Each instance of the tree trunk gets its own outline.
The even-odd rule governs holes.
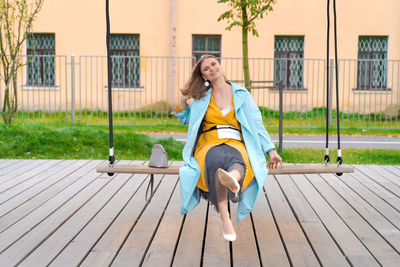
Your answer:
[[[243,65],[244,79],[245,87],[250,91],[251,91],[249,66],[248,55],[248,28],[247,30],[248,23],[248,19],[247,14],[246,5],[242,5],[242,14],[243,18],[242,31],[242,45]]]
[[[18,98],[17,85],[17,76],[16,69],[12,78],[12,85],[13,83],[12,92],[11,104],[10,113],[9,124],[12,124],[16,115],[18,107]]]
[[[9,112],[8,111],[10,107],[9,98],[9,91],[10,93],[9,87],[11,78],[9,77],[5,77],[5,85],[4,98],[2,111],[1,113],[5,124],[8,125]]]
[[[3,107],[1,113],[5,125],[11,125],[15,117],[17,110],[18,106],[17,99],[17,75],[13,69],[13,74],[8,77],[5,79],[6,83],[6,86],[4,94],[4,98]]]

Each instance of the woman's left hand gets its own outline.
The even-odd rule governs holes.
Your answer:
[[[268,169],[275,168],[278,166],[279,163],[282,167],[282,159],[275,150],[271,150],[268,154],[269,154],[269,160],[267,164]]]

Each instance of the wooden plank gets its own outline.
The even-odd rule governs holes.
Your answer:
[[[83,204],[79,199],[79,195],[75,197],[58,210],[49,216],[33,229],[13,244],[5,253],[9,260],[18,264],[27,256],[19,252],[23,251],[28,254],[34,250],[39,245],[44,244],[45,249],[40,251],[42,262],[48,264],[51,259],[78,233],[115,193],[127,181],[128,177],[123,178],[118,177],[104,179],[100,182],[95,181],[95,183],[102,183],[103,185],[89,195],[80,197],[82,199],[84,199]],[[55,247],[47,245],[51,242]]]
[[[97,172],[104,173],[123,173],[144,174],[153,174],[178,175],[180,166],[171,166],[167,168],[156,168],[150,167],[147,165],[133,165],[115,164],[117,165],[111,167],[107,165],[103,164],[99,166],[98,166],[96,170]]]
[[[237,217],[237,205],[230,204],[230,208],[232,221],[235,231],[237,235],[237,239],[232,243],[232,264],[235,266],[261,266],[258,253],[253,227],[251,220],[250,215],[245,217],[242,221],[238,223],[236,219]]]
[[[396,168],[400,171],[400,165],[393,165],[395,166],[392,166]]]
[[[146,254],[144,258],[142,266],[147,266],[151,267],[156,266],[171,266],[174,256],[174,251],[179,240],[179,236],[184,216],[180,214],[180,188],[178,183],[174,191],[170,201],[156,233]]]
[[[382,216],[379,212],[360,197],[349,188],[333,176],[331,175],[321,174],[324,179],[351,207],[372,227],[384,238],[386,242],[390,244],[396,251],[398,254],[400,251],[400,231],[392,223]]]
[[[394,184],[398,187],[400,187],[400,177],[394,174],[382,167],[377,165],[365,165],[365,167],[369,169],[372,172],[377,173],[381,176],[388,180]]]
[[[19,190],[17,190],[21,192],[14,192],[8,199],[4,196],[11,192],[10,190],[0,195],[1,198],[7,199],[5,202],[2,202],[0,208],[0,217],[4,216],[8,212],[16,208],[23,203],[28,201],[47,188],[58,181],[63,178],[62,174],[66,175],[75,170],[75,168],[79,167],[83,165],[89,161],[63,161],[62,164],[51,167],[54,171],[39,182],[35,184],[30,186],[29,188],[25,188],[25,186]],[[66,172],[67,169],[70,172]]]
[[[57,163],[56,164],[52,164],[49,168],[42,171],[36,175],[31,178],[24,181],[5,191],[1,193],[0,194],[0,204],[2,204],[10,199],[42,182],[46,180],[51,180],[52,176],[56,173],[72,164],[73,161],[57,161]]]
[[[95,185],[90,186],[92,182],[98,181],[94,179],[100,175],[96,173],[92,172],[87,175],[75,183],[65,189],[62,194],[57,195],[12,225],[3,232],[0,236],[0,253],[32,229],[39,224],[49,216],[58,210],[71,199],[77,196],[79,201],[86,199],[82,196],[82,192],[89,191],[86,193],[92,192],[92,190],[97,190],[98,187],[104,185],[103,181],[99,180],[101,182],[96,182]],[[90,189],[86,189],[87,186]]]
[[[0,174],[0,183],[8,179],[6,178],[12,174],[14,175],[18,175],[18,173],[24,173],[20,171],[20,168],[24,166],[26,167],[29,163],[31,165],[30,167],[31,169],[33,164],[34,165],[36,166],[38,164],[38,160],[31,160],[27,159],[29,160],[15,160],[14,163],[10,164],[5,164],[7,165],[2,168],[2,172]],[[47,160],[41,160],[40,164],[44,163]]]
[[[196,208],[186,215],[183,226],[179,242],[178,244],[173,262],[173,266],[194,266],[200,266],[202,258],[202,251],[205,225],[207,217],[208,201],[201,200],[199,204]]]
[[[131,175],[127,174],[122,174],[111,177],[101,179],[110,179],[110,182],[105,186],[60,227],[53,233],[27,258],[19,266],[27,266],[48,265],[57,256],[56,262],[62,264],[66,262],[74,266],[78,265],[104,231],[118,214],[118,211],[122,209],[124,204],[136,190],[143,180],[135,179],[129,179]],[[40,235],[35,238],[40,240]],[[30,249],[26,246],[24,249]]]
[[[149,177],[142,174],[137,174],[132,177],[132,179],[142,179],[146,176],[146,181],[140,186],[138,190],[129,201],[127,205],[123,209],[93,247],[80,266],[109,266],[112,262],[127,237],[138,221],[147,204],[150,204],[145,199],[147,184]],[[154,188],[158,190],[159,188],[162,176],[160,175],[154,175]]]
[[[2,170],[2,174],[3,174],[3,170],[7,167],[8,167],[22,160],[18,159],[0,159],[0,170]]]
[[[400,179],[400,169],[395,166],[388,165],[384,165],[382,166],[381,164],[381,168],[382,167],[389,171],[393,174],[397,176],[397,179]]]
[[[357,165],[356,167],[358,171],[362,173],[366,176],[373,180],[389,191],[394,194],[398,197],[400,197],[400,187],[399,187],[391,181],[386,179],[386,178],[379,173],[374,170],[372,170],[367,167],[363,165]]]
[[[136,266],[140,265],[156,231],[160,220],[166,207],[177,182],[177,176],[165,176],[162,180],[160,185],[153,197],[124,243],[113,262],[112,261],[112,266]]]
[[[400,260],[400,256],[362,217],[336,192],[319,176],[315,175],[306,175],[309,180],[321,194],[342,219],[368,249],[373,256],[379,261],[379,263],[385,266],[395,266]]]
[[[371,179],[369,177],[358,171],[354,173],[349,175],[369,189],[372,192],[383,200],[395,209],[400,212],[400,200],[398,197],[378,183]]]
[[[395,226],[400,230],[400,212],[395,209],[389,204],[370,190],[366,186],[362,184],[353,177],[353,175],[345,175],[337,178],[344,183],[356,193],[365,201],[369,203],[372,206],[381,214]]]
[[[22,174],[41,165],[48,161],[49,160],[21,160],[15,164],[8,166],[1,170],[0,177],[0,186],[4,183],[9,181]],[[2,191],[4,190],[0,190],[0,192]]]
[[[259,255],[263,266],[267,266],[286,267],[290,266],[285,250],[276,225],[272,215],[270,207],[263,191],[257,203],[252,212],[252,216],[258,243],[260,255]],[[271,179],[270,175],[266,179]]]
[[[34,244],[37,245],[47,238],[51,233],[57,229],[83,205],[88,201],[102,188],[111,180],[104,179],[95,179],[94,181],[80,191],[70,199],[63,203],[62,206],[53,211],[53,206],[49,210],[44,205],[43,209],[45,213],[50,213],[38,223],[36,218],[34,216],[28,223],[29,225],[36,223],[32,228],[23,228],[24,234],[10,244],[9,242],[5,243],[10,245],[0,254],[0,262],[5,263],[5,265],[13,265],[18,264],[20,260],[24,259],[31,251],[30,249],[25,250],[21,250],[21,248],[30,247]],[[27,221],[26,216],[22,221]],[[20,231],[17,232],[19,235]]]
[[[345,256],[352,266],[380,266],[378,263],[356,236],[349,228],[332,208],[314,187],[306,178],[304,175],[294,175],[292,179],[314,210],[332,237],[336,242]],[[317,175],[313,174],[312,176],[320,177]]]
[[[354,168],[349,165],[341,165],[339,168],[336,164],[331,164],[326,166],[321,164],[311,164],[307,165],[287,165],[279,166],[274,169],[269,169],[269,175],[302,174],[327,173],[350,173],[354,172]],[[142,165],[131,165],[117,164],[113,166],[110,166],[106,164],[103,164],[98,166],[96,170],[100,173],[122,173],[145,174],[173,174],[178,175],[180,166],[171,166],[167,168],[153,168],[148,166]]]
[[[280,176],[276,178],[286,197],[296,217],[313,248],[320,262],[324,266],[350,266],[341,252],[325,227],[318,217],[318,216],[301,193],[292,180],[290,176]]]
[[[54,160],[50,161],[39,162],[36,166],[32,168],[32,165],[28,165],[31,166],[29,170],[23,172],[9,180],[1,184],[0,185],[0,193],[2,193],[19,184],[31,178],[35,178],[36,176],[44,171],[53,165],[57,164],[61,162],[61,160]],[[23,169],[23,167],[20,168]]]
[[[271,206],[271,209],[286,248],[291,264],[295,266],[318,266],[320,265],[301,228],[299,224],[291,210],[289,205],[285,198],[274,177],[268,177],[265,186],[267,197]]]
[[[30,188],[33,190],[28,190],[0,206],[0,214],[2,214],[0,222],[0,232],[2,232],[10,226],[33,211],[41,205],[56,195],[91,171],[95,168],[96,162],[91,162],[80,160],[70,166],[72,173],[64,173],[64,171],[59,172],[54,178],[54,183],[50,185],[46,184],[42,187],[36,188],[37,187]],[[35,196],[31,191],[38,192]],[[89,163],[81,167],[81,166],[86,163]]]
[[[48,161],[47,161],[42,164],[38,165],[34,168],[33,168],[28,171],[18,175],[11,179],[6,182],[2,183],[0,186],[0,194],[2,194],[7,191],[23,183],[25,183],[31,179],[33,179],[34,182],[41,178],[41,174],[44,172],[48,171],[48,169],[55,166],[59,164],[63,161],[61,160],[50,160]]]
[[[84,228],[79,234],[75,236],[65,248],[51,263],[54,266],[70,266],[70,264],[77,266],[82,262],[91,251],[103,234],[107,233],[108,229],[120,214],[127,204],[137,192],[139,186],[148,186],[145,182],[146,176],[144,175],[135,175],[135,177],[130,179],[123,188],[111,200]],[[37,259],[40,260],[40,256],[38,252]],[[31,266],[33,265],[26,264],[26,266]],[[57,240],[53,241],[57,243]],[[100,266],[99,264],[94,266]]]
[[[350,173],[354,172],[354,168],[352,166],[344,164],[338,167],[336,164],[331,164],[327,165],[321,164],[307,164],[305,165],[301,164],[298,164],[294,165],[287,165],[279,166],[275,169],[269,169],[268,174],[273,175],[278,175],[283,174],[281,175],[300,174],[308,174],[329,173]]]
[[[222,234],[222,230],[220,217],[213,206],[209,204],[208,212],[208,216],[206,232],[204,248],[203,262],[202,266],[208,267],[219,266],[231,266],[230,251],[229,242],[224,240]]]

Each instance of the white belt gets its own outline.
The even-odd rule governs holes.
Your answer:
[[[243,140],[241,138],[240,132],[241,131],[230,125],[217,125],[204,132],[206,132],[217,129],[218,139],[234,139],[239,141]]]

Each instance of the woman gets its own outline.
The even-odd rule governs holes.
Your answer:
[[[220,214],[223,236],[227,241],[234,241],[236,236],[228,210],[228,198],[235,203],[239,201],[237,217],[238,221],[242,220],[252,210],[259,196],[268,172],[267,168],[274,168],[283,161],[276,152],[269,136],[264,127],[260,112],[251,95],[246,89],[235,84],[228,82],[223,74],[221,65],[215,56],[207,55],[202,57],[196,65],[189,80],[182,91],[181,103],[176,107],[176,114],[181,123],[189,125],[187,141],[182,153],[185,164],[179,169],[182,207],[181,213],[185,214],[194,208],[199,202],[201,197],[207,199],[214,205]],[[194,99],[191,105],[186,104],[189,97]],[[266,164],[265,157],[268,153],[270,161]]]

